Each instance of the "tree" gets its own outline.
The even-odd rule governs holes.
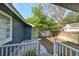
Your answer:
[[[63,21],[65,16],[67,15],[65,14],[69,11],[68,10],[59,6],[52,4],[41,4],[43,8],[44,12],[45,13],[49,16],[48,17],[52,18],[56,21],[58,22],[62,22]]]
[[[34,16],[27,19],[27,21],[33,24],[34,26],[35,24],[35,26],[39,31],[39,33],[41,33],[45,31],[47,31],[58,30],[60,26],[58,25],[60,24],[56,23],[53,19],[47,17],[47,15],[43,13],[41,5],[37,6],[39,7],[34,7],[33,6],[32,11],[34,15]]]
[[[64,25],[72,23],[77,22],[79,21],[78,18],[79,20],[79,13],[78,12],[74,12],[72,11],[61,7],[53,4],[41,4],[41,5],[43,8],[44,14],[45,12],[48,16],[48,17],[52,18],[56,21],[59,22],[61,27],[65,26]]]
[[[27,22],[31,23],[31,24],[35,25],[36,28],[37,26],[38,28],[40,19],[37,17],[34,16],[32,17],[27,18]]]
[[[64,19],[64,22],[63,20],[64,25],[74,23],[79,22],[79,15],[71,15],[73,16],[69,16]]]
[[[71,11],[71,13],[70,11],[61,23],[64,27],[67,23],[68,24],[79,22],[79,13],[77,12],[75,12]]]
[[[36,7],[34,7],[33,6],[32,11],[35,17],[38,17],[40,20],[45,21],[47,19],[47,15],[43,13],[42,6],[40,5]]]

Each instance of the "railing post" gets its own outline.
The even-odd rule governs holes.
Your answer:
[[[72,50],[70,48],[70,56],[72,56]]]
[[[78,52],[76,52],[76,56],[78,56]]]
[[[55,37],[54,40],[54,56],[57,56],[58,54],[58,50],[57,52],[58,48],[57,37]]]
[[[25,56],[25,49],[26,51],[25,47],[25,43],[23,46],[23,56]]]
[[[40,57],[40,49],[41,39],[39,39],[38,48],[38,54]]]
[[[59,52],[58,56],[61,56],[61,45],[59,43],[58,47],[59,45],[58,52]]]
[[[2,51],[1,56],[3,56],[3,46],[2,49],[1,47]]]
[[[64,46],[62,44],[62,50],[61,48],[62,52],[62,57],[64,53]]]
[[[65,49],[65,56],[67,56],[67,46]]]

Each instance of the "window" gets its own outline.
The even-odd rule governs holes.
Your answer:
[[[10,16],[7,14],[0,10],[0,45],[8,42],[12,40],[12,20],[11,16]]]

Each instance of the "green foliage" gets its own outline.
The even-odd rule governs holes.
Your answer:
[[[27,19],[27,23],[28,22],[32,24],[35,25],[36,28],[39,24],[40,19],[34,16],[35,17],[31,17]]]
[[[79,15],[75,16],[76,15],[72,16],[69,16],[66,18],[65,19],[63,22],[63,24],[68,24],[72,23],[79,22]]]
[[[48,29],[53,30],[58,30],[60,28],[60,24],[55,22],[54,20],[50,19],[47,21]]]
[[[37,7],[33,7],[32,11],[34,15],[34,16],[27,19],[28,22],[34,25],[35,25],[35,26],[40,32],[48,30],[50,31],[59,29],[60,25],[61,24],[56,23],[54,20],[47,17],[46,14],[43,13],[42,8],[40,5]]]
[[[48,17],[43,13],[42,8],[42,6],[40,5],[36,7],[34,7],[33,6],[32,11],[35,17],[37,17],[42,20],[44,20]]]
[[[41,17],[40,16],[42,13],[42,7],[39,5],[38,7],[34,7],[33,6],[32,11],[34,15],[35,16]]]

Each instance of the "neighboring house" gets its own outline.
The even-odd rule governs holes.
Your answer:
[[[79,32],[79,22],[77,23],[67,24],[67,25],[63,27],[63,30],[66,32]]]
[[[58,37],[66,41],[72,42],[76,44],[79,44],[79,22],[77,23],[67,24],[67,25],[63,27],[63,32],[62,30]]]
[[[32,29],[32,24],[26,22],[25,20],[15,8],[13,5],[9,3],[9,4],[0,3],[0,45],[7,44],[11,44],[20,43],[25,40],[31,40],[31,31],[32,33],[31,27]]]
[[[59,33],[58,40],[56,39],[58,38],[55,38],[54,43],[54,55],[63,56],[79,56],[79,29],[78,31],[79,27],[79,23],[73,23],[75,24],[70,24],[65,26],[64,29],[64,31],[62,31]],[[67,9],[69,9],[73,11],[79,12],[79,3],[56,3],[54,4],[62,7],[63,7]],[[62,39],[64,40],[61,40]]]

